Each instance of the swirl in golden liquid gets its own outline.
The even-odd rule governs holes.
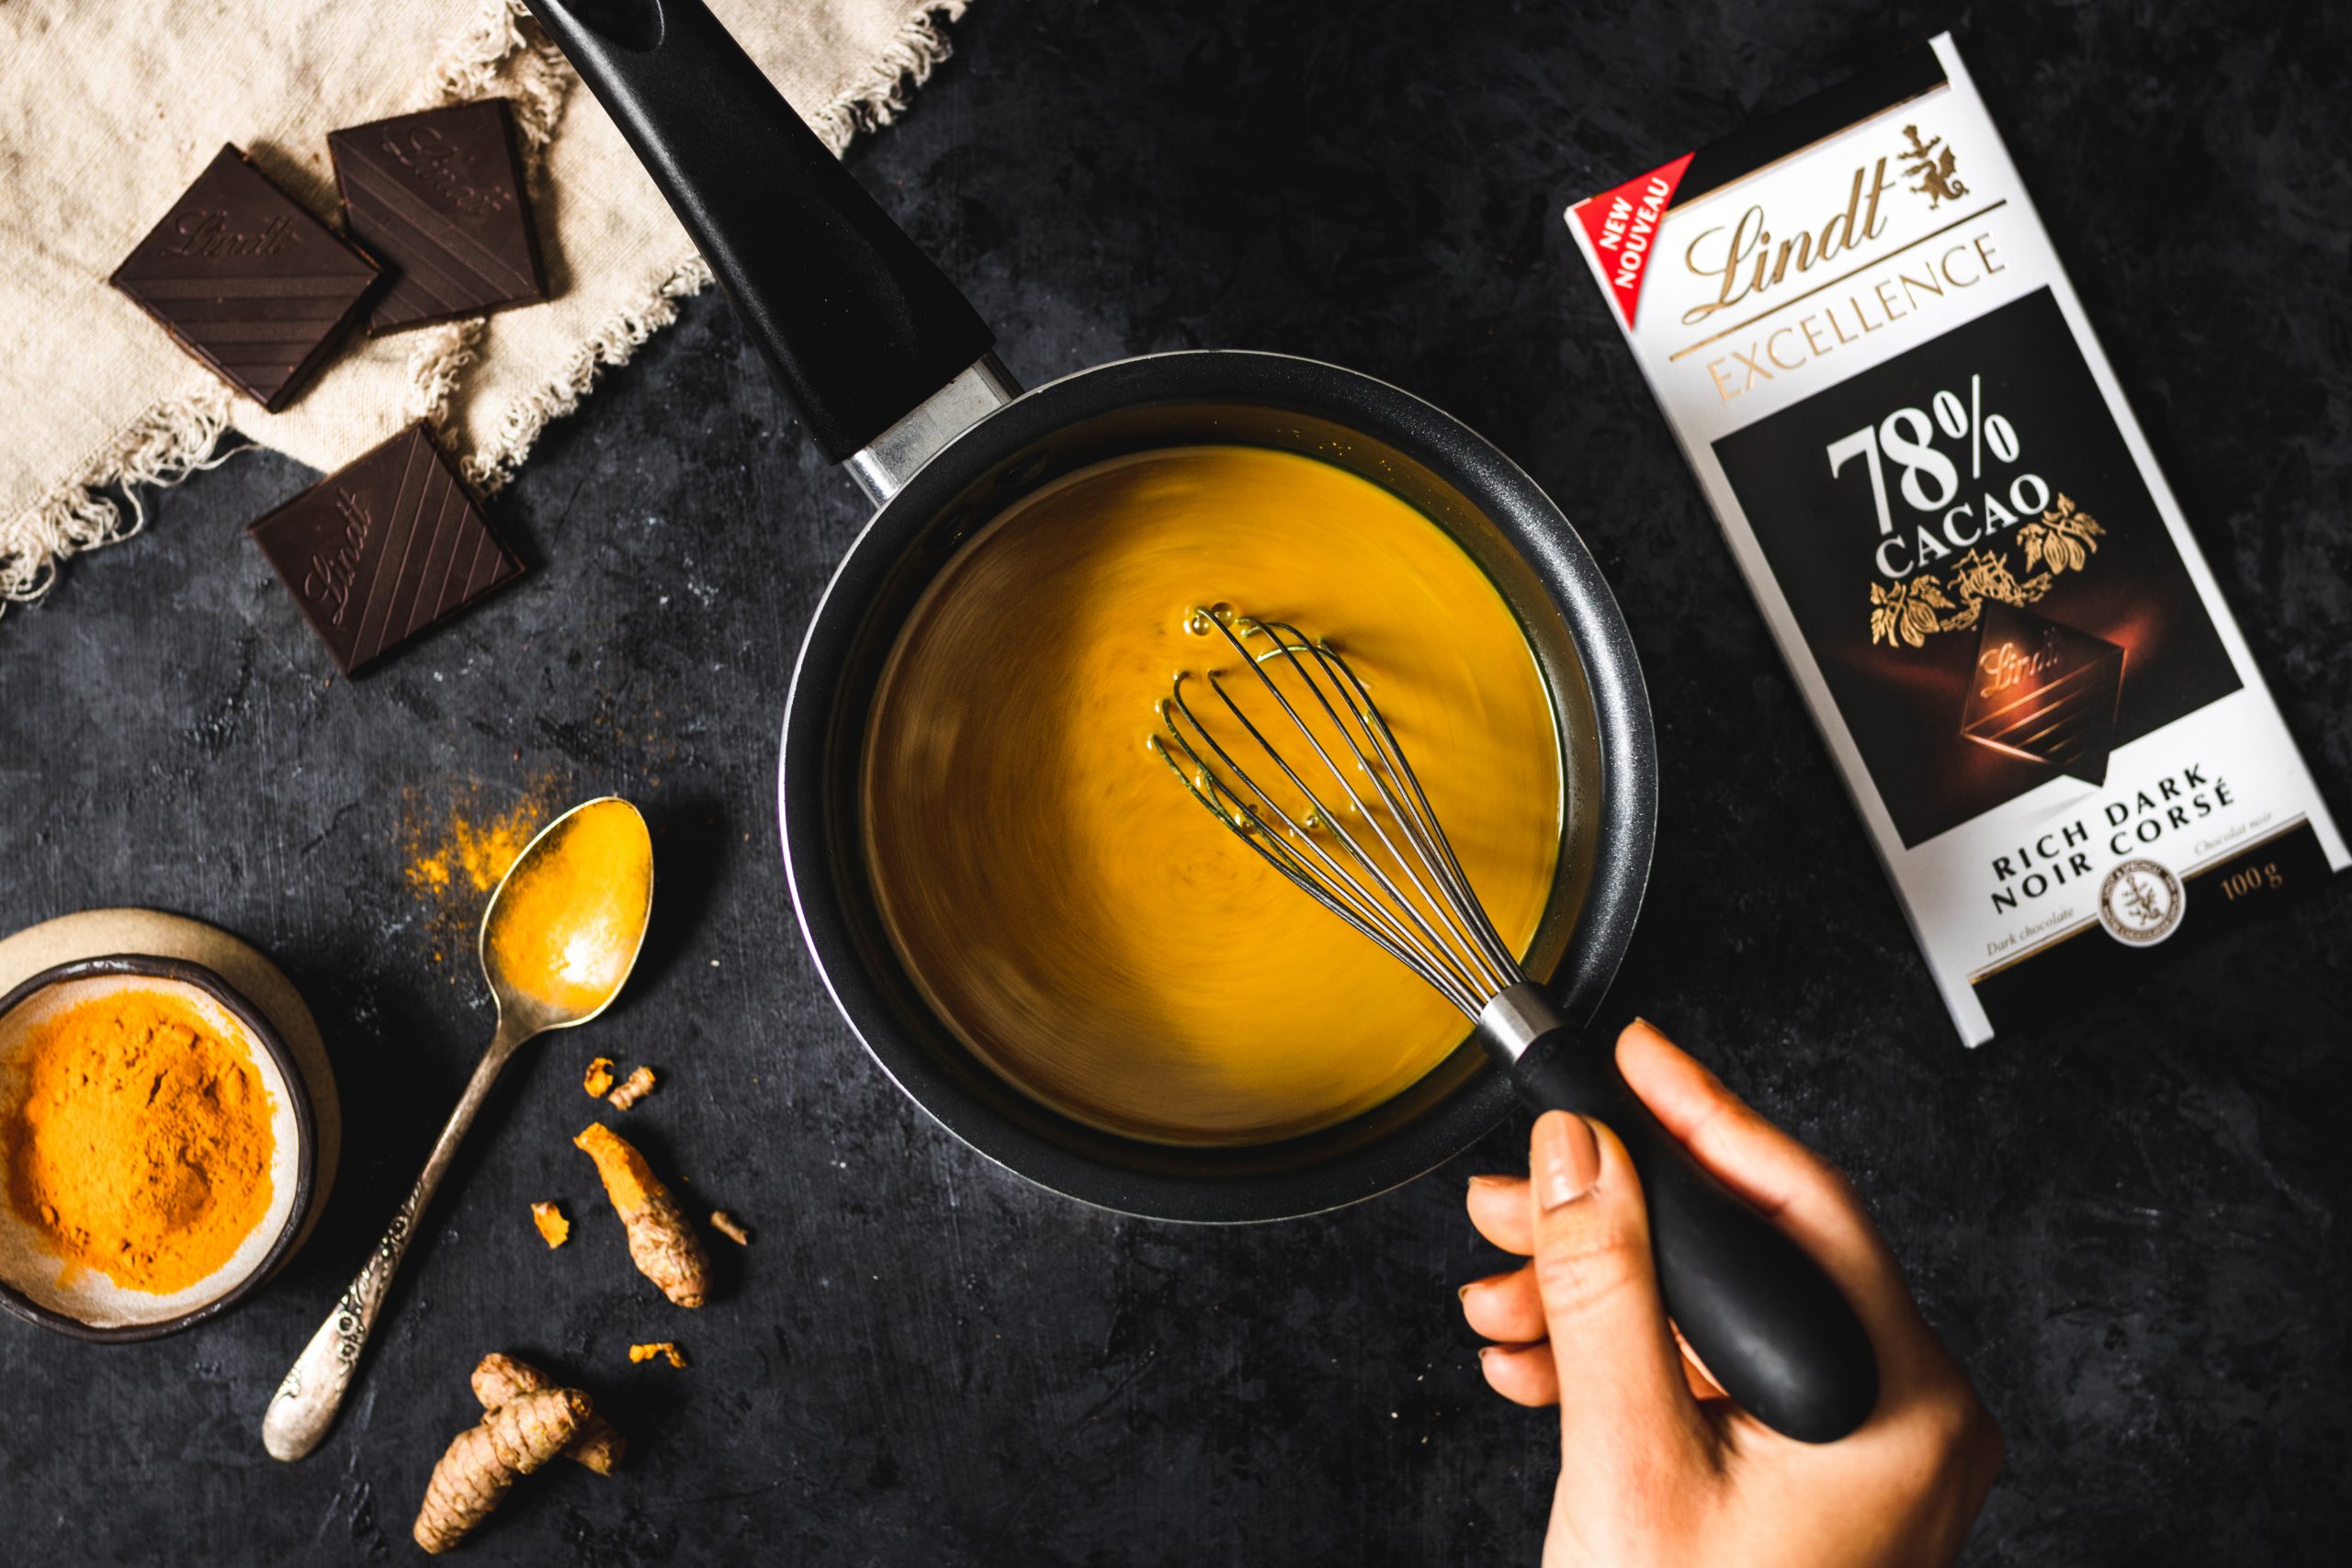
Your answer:
[[[1015,504],[948,565],[900,632],[876,697],[863,776],[867,863],[886,924],[903,962],[935,1009],[984,1061],[1032,1097],[1078,1120],[1133,1137],[1191,1145],[1268,1142],[1343,1121],[1408,1088],[1466,1036],[1465,1020],[1410,972],[1280,876],[1190,796],[1145,743],[1176,671],[1231,662],[1227,647],[1185,630],[1194,606],[1223,603],[1335,639],[1373,690],[1502,938],[1520,952],[1533,934],[1553,879],[1562,827],[1561,762],[1546,692],[1531,650],[1501,596],[1453,540],[1396,496],[1332,465],[1268,448],[1202,446],[1137,454],[1084,469]]]

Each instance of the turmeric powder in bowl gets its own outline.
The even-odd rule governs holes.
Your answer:
[[[274,1209],[277,1144],[271,1100],[248,1044],[173,990],[125,987],[72,1003],[34,1024],[13,1054],[15,1100],[0,1114],[0,1141],[6,1148],[6,1201],[19,1220],[66,1268],[95,1269],[122,1290],[165,1296],[195,1287],[222,1269]]]
[[[220,974],[186,958],[120,953],[74,959],[30,976],[0,997],[0,1310],[74,1337],[117,1343],[174,1333],[219,1315],[253,1292],[296,1247],[314,1198],[318,1138],[307,1084],[274,1019]]]

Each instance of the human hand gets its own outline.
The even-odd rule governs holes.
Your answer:
[[[1659,1300],[1643,1195],[1623,1147],[1604,1125],[1556,1111],[1540,1118],[1532,1137],[1531,1179],[1476,1176],[1467,1195],[1471,1220],[1489,1242],[1532,1262],[1462,1288],[1469,1325],[1494,1343],[1480,1351],[1487,1382],[1516,1404],[1561,1406],[1562,1461],[1544,1554],[1546,1568],[1936,1568],[1953,1561],[2000,1465],[2000,1435],[1961,1367],[1931,1332],[1853,1190],[1838,1172],[1744,1103],[1652,1026],[1637,1021],[1619,1036],[1617,1062],[1629,1086],[1702,1163],[1791,1235],[1838,1284],[1865,1326],[1879,1364],[1881,1393],[1875,1410],[1855,1433],[1831,1445],[1806,1445],[1774,1433],[1726,1400],[1671,1330]]]

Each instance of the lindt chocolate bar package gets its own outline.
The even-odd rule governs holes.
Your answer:
[[[2346,865],[2346,850],[2170,493],[1955,47],[1947,35],[1865,76],[1569,208],[1566,220],[1697,477],[1859,807],[1961,1035],[1973,1045],[2066,997],[2154,974],[2165,942],[2223,928]]]

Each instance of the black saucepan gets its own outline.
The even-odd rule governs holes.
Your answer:
[[[1312,454],[1385,485],[1451,533],[1500,588],[1536,653],[1552,695],[1568,798],[1559,875],[1526,965],[1577,1024],[1589,1020],[1620,962],[1640,904],[1653,841],[1656,785],[1652,717],[1625,624],[1590,556],[1558,508],[1502,453],[1441,411],[1391,386],[1323,362],[1250,352],[1187,352],[1119,360],[1022,393],[992,355],[993,337],[961,295],[861,189],[697,0],[530,0],[668,197],[824,451],[849,468],[877,508],[817,609],[794,676],[783,734],[779,807],[787,868],[807,943],[842,1014],[893,1081],[958,1137],[1031,1181],[1083,1201],[1148,1217],[1233,1223],[1298,1215],[1361,1200],[1430,1170],[1481,1136],[1532,1083],[1579,1110],[1647,1120],[1617,1079],[1606,1038],[1560,1047],[1544,1072],[1498,1073],[1470,1040],[1413,1089],[1343,1124],[1274,1144],[1185,1148],[1121,1138],[1045,1109],[978,1061],[924,1000],[891,948],[865,874],[858,819],[861,745],[879,671],[912,604],[966,537],[1025,492],[1121,453],[1207,442],[1253,444]],[[1876,1386],[1869,1348],[1841,1298],[1796,1250],[1659,1134],[1643,1163],[1669,1306],[1726,1389],[1781,1430],[1816,1438],[1840,1436],[1868,1414]]]

